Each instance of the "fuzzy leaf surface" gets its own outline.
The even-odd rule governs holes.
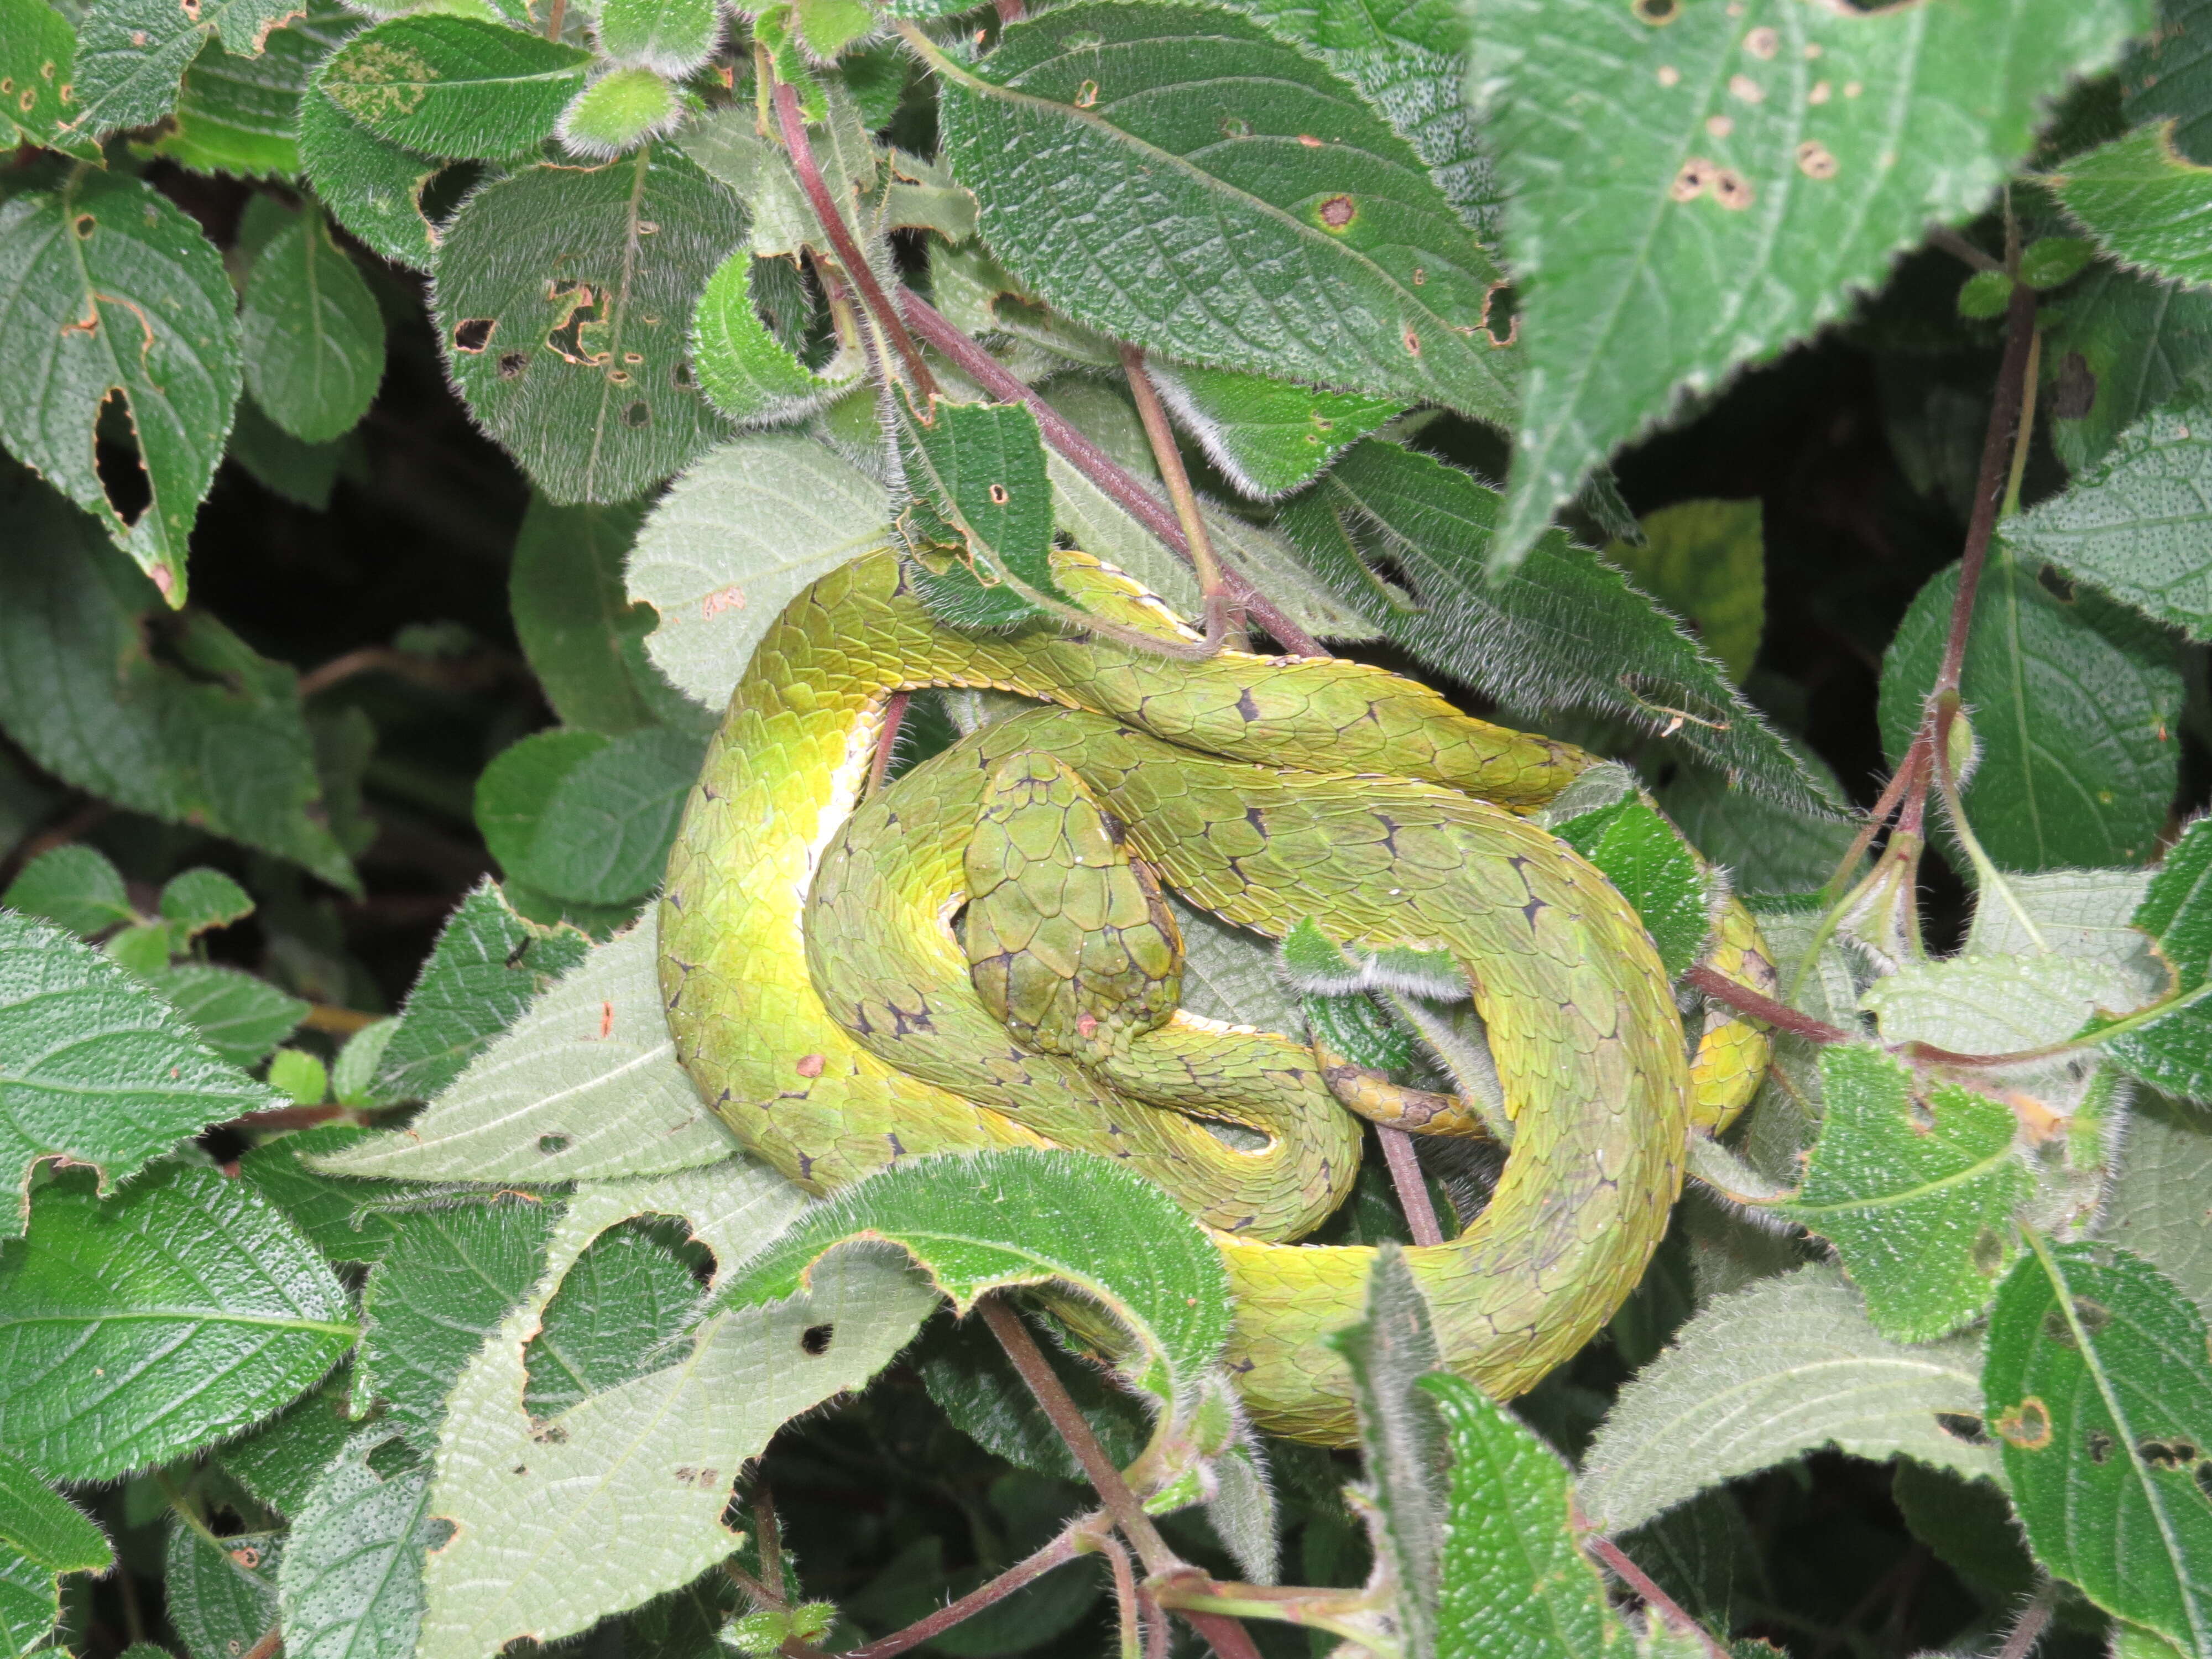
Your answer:
[[[550,137],[562,110],[584,84],[589,52],[483,19],[433,13],[392,19],[357,35],[341,49],[318,78],[321,89],[340,111],[375,137],[428,155],[457,158],[516,156]]]
[[[945,155],[958,180],[977,195],[983,239],[1024,285],[1074,320],[1182,361],[1413,400],[1437,401],[1497,424],[1511,422],[1510,359],[1480,331],[1484,301],[1498,273],[1407,144],[1331,69],[1233,14],[1178,5],[1083,1],[1006,29],[995,52],[971,69],[942,64]]]
[[[1158,362],[1147,365],[1161,392],[1183,426],[1243,495],[1272,500],[1310,483],[1346,449],[1404,410],[1402,400],[1305,386],[1232,369],[1206,368]]]
[[[2212,383],[2212,292],[2191,289],[2100,263],[2070,285],[2063,313],[2046,334],[2042,362],[2042,405],[2049,410],[2051,444],[2069,470],[2081,473],[2101,461],[2121,434],[2160,407],[2203,392]]]
[[[0,1257],[0,1444],[61,1479],[100,1480],[159,1462],[238,1431],[281,1407],[313,1384],[355,1339],[346,1295],[328,1267],[273,1205],[213,1170],[171,1165],[103,1202],[86,1180],[61,1180],[37,1194],[27,1237]]]
[[[299,103],[296,140],[300,167],[313,179],[319,198],[342,226],[381,257],[420,271],[430,269],[437,235],[422,206],[421,193],[442,164],[374,135],[343,112],[324,90],[328,63],[317,69]]]
[[[147,983],[193,1026],[204,1043],[222,1059],[240,1066],[255,1066],[295,1030],[309,1009],[307,1003],[290,996],[266,981],[234,969],[209,963],[183,963],[147,975]]]
[[[1671,979],[1686,972],[1699,955],[1710,931],[1708,890],[1693,853],[1671,823],[1640,799],[1628,799],[1559,823],[1553,831],[1600,870],[1635,908],[1657,948],[1662,966]]]
[[[191,1659],[233,1659],[252,1648],[276,1622],[276,1577],[284,1541],[283,1534],[238,1534],[212,1543],[177,1517],[171,1523],[163,1583],[166,1610]]]
[[[79,32],[75,71],[75,112],[70,131],[95,139],[121,129],[151,125],[169,112],[176,100],[180,79],[206,40],[219,40],[223,49],[242,57],[261,53],[270,32],[298,12],[297,0],[213,0],[188,9],[167,0],[117,0],[88,9]]]
[[[425,1462],[386,1474],[369,1466],[368,1455],[392,1437],[387,1429],[370,1428],[353,1436],[320,1474],[297,1510],[277,1577],[287,1652],[300,1659],[404,1659],[415,1652],[422,1613],[422,1562],[438,1534],[427,1519],[430,1469]]]
[[[2203,1004],[2212,984],[2212,822],[2197,820],[2167,853],[2130,921],[2133,927],[2149,936],[2173,976],[2174,1002],[2163,1012],[2146,1018],[2103,1042],[2104,1049],[2131,1073],[2185,1099],[2212,1099],[2212,1017]]]
[[[258,253],[246,285],[242,321],[246,378],[259,406],[282,428],[307,443],[327,441],[353,428],[375,395],[385,369],[385,326],[374,297],[349,257],[333,241],[319,213],[303,213]]]
[[[2212,1228],[2206,1225],[2207,1194],[2212,1192],[2212,1119],[2204,1111],[2155,1097],[2138,1101],[2129,1119],[2117,1173],[2108,1188],[2098,1231],[2103,1237],[2151,1262],[2212,1317]]]
[[[1879,285],[1894,256],[1923,240],[1929,222],[1978,212],[2027,150],[2045,103],[2073,76],[2102,66],[2151,21],[2147,0],[2036,0],[1997,9],[1908,7],[1872,11],[1753,0],[1738,9],[1692,3],[1644,11],[1608,0],[1498,0],[1474,10],[1471,84],[1508,191],[1505,251],[1522,287],[1527,374],[1508,495],[1492,558],[1509,568],[1536,544],[1552,513],[1616,447],[1668,416],[1684,392],[1705,389],[1842,313],[1853,291]]]
[[[184,74],[170,125],[154,143],[154,151],[195,171],[290,179],[301,170],[297,139],[301,98],[315,66],[365,22],[331,0],[310,0],[308,13],[270,33],[258,54],[240,56],[213,40],[204,45]]]
[[[2123,263],[2156,276],[2198,286],[2212,283],[2212,252],[2208,252],[2206,230],[2212,226],[2212,171],[2176,151],[2172,125],[2137,130],[2067,164],[2057,191],[2068,210],[2106,252]]]

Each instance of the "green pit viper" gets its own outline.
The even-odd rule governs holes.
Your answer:
[[[1480,1132],[1472,1109],[1379,1083],[1302,1040],[1227,1027],[1176,1011],[1179,941],[1158,883],[1225,920],[1278,939],[1306,919],[1353,951],[1448,952],[1474,992],[1514,1133],[1492,1200],[1455,1240],[1407,1252],[1449,1365],[1501,1399],[1527,1389],[1595,1334],[1640,1276],[1680,1189],[1688,1133],[1732,1118],[1764,1075],[1767,1040],[1756,1026],[1717,1009],[1692,1053],[1666,975],[1637,913],[1598,871],[1528,819],[1593,762],[1572,746],[1472,719],[1419,684],[1365,664],[1233,653],[1182,660],[1055,627],[973,635],[937,623],[888,550],[841,568],[804,591],[769,629],[737,687],[682,817],[659,915],[661,983],[678,1053],[701,1093],[749,1150],[815,1193],[842,1188],[901,1158],[1011,1146],[1061,1146],[1112,1156],[1160,1182],[1216,1238],[1237,1298],[1228,1363],[1255,1421],[1272,1431],[1331,1444],[1354,1436],[1348,1373],[1324,1338],[1360,1317],[1371,1249],[1294,1244],[1342,1200],[1357,1170],[1360,1131],[1340,1104],[1427,1132]],[[883,791],[866,787],[893,694],[922,686],[996,688],[1053,705],[985,727]],[[1060,554],[1055,576],[1095,616],[1164,638],[1197,637],[1134,583],[1080,554]],[[1747,911],[1730,902],[1709,962],[1760,985],[1771,976]]]

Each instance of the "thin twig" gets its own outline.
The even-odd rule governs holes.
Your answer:
[[[1726,1650],[1702,1624],[1686,1611],[1617,1545],[1600,1534],[1590,1534],[1584,1538],[1585,1546],[1638,1596],[1679,1631],[1697,1635],[1711,1659],[1729,1659]]]
[[[883,724],[865,793],[872,798],[881,789],[894,758],[900,730],[911,696],[911,691],[902,690],[891,694],[885,705]]]
[[[1096,1547],[1109,1559],[1115,1597],[1121,1659],[1142,1659],[1147,1636],[1144,1612],[1139,1599],[1138,1587],[1129,1553],[1118,1538],[1109,1535],[1097,1540]]]
[[[1700,992],[1779,1029],[1822,1044],[1854,1042],[1855,1034],[1793,1008],[1749,987],[1735,981],[1701,963],[1691,968],[1684,976],[1686,982]]]
[[[1374,1126],[1414,1245],[1440,1245],[1444,1240],[1410,1136],[1400,1129],[1379,1123]]]
[[[1232,615],[1222,574],[1164,408],[1146,367],[1143,349],[1125,342],[1120,348],[1120,356],[1128,386],[1184,538],[1200,590],[1205,630],[1209,639],[1224,640],[1232,649],[1249,649],[1240,619]]]
[[[341,1104],[327,1103],[313,1105],[296,1105],[246,1115],[225,1122],[222,1127],[237,1132],[275,1132],[310,1127],[351,1116],[351,1109]]]
[[[781,133],[800,185],[849,280],[854,283],[872,320],[885,333],[904,364],[915,397],[925,407],[939,389],[916,343],[878,283],[874,272],[854,240],[841,208],[830,194],[811,149],[796,90],[787,82],[775,88],[775,107]]]
[[[842,1659],[887,1659],[931,1639],[1020,1589],[1053,1569],[1076,1559],[1084,1552],[1087,1534],[1096,1530],[1101,1518],[1096,1513],[1078,1518],[1044,1547],[975,1589],[897,1632],[848,1651]]]
[[[244,1659],[271,1659],[282,1645],[283,1629],[281,1624],[273,1626],[246,1651]]]
[[[301,1023],[302,1027],[335,1036],[349,1036],[385,1017],[326,1003],[312,1003]]]
[[[2057,1594],[2055,1584],[2046,1578],[2027,1606],[2021,1612],[1996,1659],[2027,1659],[2048,1626],[2055,1610]]]
[[[387,646],[367,646],[350,650],[301,675],[296,690],[302,699],[310,698],[347,679],[366,672],[384,672],[436,690],[476,691],[517,672],[516,665],[489,652],[476,652],[463,659],[439,659],[404,652]]]
[[[1036,417],[1045,441],[1177,556],[1192,563],[1190,549],[1171,508],[963,331],[909,289],[901,289],[897,298],[902,313],[917,334],[999,401],[1025,404]],[[1284,651],[1296,656],[1323,657],[1328,652],[1237,571],[1224,568],[1222,574],[1231,600],[1269,634]]]
[[[781,1558],[780,1530],[771,1494],[764,1483],[756,1489],[751,1503],[762,1579],[772,1589],[775,1600],[780,1604],[784,1599],[784,1577]]]
[[[552,0],[546,34],[547,40],[557,42],[561,40],[564,27],[567,0]]]
[[[1950,253],[1978,271],[2001,271],[2005,269],[2002,262],[1974,245],[1951,227],[1939,225],[1931,228],[1928,239],[1930,246]]]

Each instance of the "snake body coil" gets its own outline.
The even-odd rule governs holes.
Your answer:
[[[1455,1240],[1407,1253],[1449,1364],[1498,1397],[1522,1391],[1589,1339],[1640,1276],[1680,1188],[1692,1091],[1680,1015],[1638,916],[1596,870],[1515,811],[1541,805],[1590,763],[1569,746],[1473,720],[1418,684],[1361,664],[1225,653],[1192,663],[1048,632],[977,638],[938,627],[884,552],[841,568],[802,593],[769,630],[734,694],[676,838],[660,917],[662,984],[678,1054],[704,1097],[751,1151],[816,1192],[843,1186],[901,1157],[1011,1145],[1079,1146],[1125,1158],[1216,1230],[1238,1302],[1229,1360],[1255,1421],[1277,1432],[1338,1443],[1353,1434],[1347,1375],[1322,1338],[1358,1317],[1371,1250],[1290,1244],[1340,1199],[1357,1157],[1357,1128],[1276,1040],[1176,1021],[1115,1040],[1120,1063],[1191,1085],[1182,1111],[1132,1101],[1105,1071],[1012,1037],[976,998],[951,915],[966,896],[965,848],[1008,788],[1095,797],[1139,855],[1188,901],[1278,938],[1307,917],[1352,947],[1449,952],[1475,992],[1516,1133],[1491,1203]],[[872,801],[860,800],[891,695],[924,685],[994,687],[1063,706],[990,726]],[[1121,580],[1074,555],[1064,575],[1091,610],[1163,632],[1171,623]],[[1194,1041],[1272,1090],[1264,1109],[1210,1102]],[[1253,1132],[1224,1144],[1206,1119]]]

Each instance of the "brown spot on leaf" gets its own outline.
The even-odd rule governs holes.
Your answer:
[[[1712,162],[1703,158],[1692,157],[1684,162],[1669,187],[1668,195],[1676,203],[1686,203],[1695,200],[1711,188],[1717,170]]]
[[[1357,209],[1353,198],[1348,195],[1338,195],[1322,202],[1318,210],[1318,216],[1323,225],[1333,230],[1341,230],[1348,227],[1356,217]]]
[[[732,584],[709,593],[702,599],[701,612],[702,620],[710,619],[723,611],[744,608],[746,599],[741,586]],[[816,1071],[813,1074],[818,1075],[820,1068],[820,1056],[814,1056]]]
[[[1712,187],[1713,198],[1722,208],[1733,211],[1748,209],[1754,198],[1754,192],[1750,184],[1734,170],[1723,168],[1715,176]]]
[[[1704,125],[1709,135],[1717,139],[1725,139],[1732,134],[1734,126],[1733,118],[1728,115],[1717,113],[1708,118]]]
[[[1100,95],[1098,83],[1094,80],[1087,79],[1079,84],[1074,103],[1076,107],[1085,109],[1095,107]]]
[[[1631,12],[1639,21],[1650,26],[1658,27],[1671,23],[1680,13],[1680,0],[1631,0]]]
[[[1777,56],[1779,45],[1779,35],[1773,27],[1763,26],[1749,31],[1743,42],[1745,51],[1752,56],[1765,61],[1771,61]]]
[[[2063,360],[2057,377],[2052,398],[2052,413],[2056,418],[2079,420],[2087,416],[2094,406],[2098,387],[2097,377],[2081,352],[2069,351]]]
[[[1797,167],[1807,177],[1816,179],[1826,179],[1834,177],[1838,169],[1838,163],[1834,155],[1818,141],[1808,140],[1799,145],[1796,153]]]
[[[1297,141],[1304,147],[1316,149],[1324,148],[1324,141],[1318,137],[1306,134],[1299,134]]]
[[[1007,505],[1011,499],[1010,493],[1002,483],[994,483],[988,488],[988,497],[994,505],[1003,506]]]
[[[1991,1425],[1997,1437],[2018,1449],[2033,1451],[2048,1448],[2052,1439],[2052,1419],[2047,1405],[2039,1397],[2031,1395],[2016,1406],[2000,1414]]]

